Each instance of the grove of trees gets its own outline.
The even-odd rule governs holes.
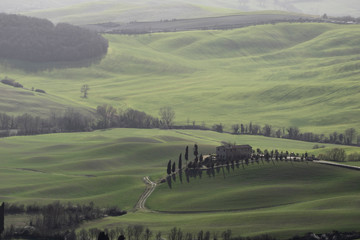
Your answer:
[[[27,226],[21,229],[17,229],[12,225],[4,230],[4,238],[7,239],[19,238],[46,239],[63,239],[67,236],[76,239],[75,229],[84,221],[94,220],[108,216],[120,216],[125,214],[128,212],[121,210],[115,206],[114,207],[100,208],[96,206],[91,202],[88,204],[75,204],[71,203],[63,204],[58,201],[47,205],[30,204],[26,206],[22,204],[8,203],[4,204],[5,208],[4,211],[6,216],[16,214],[26,214],[30,216]]]
[[[108,46],[108,42],[105,38],[98,34],[83,28],[64,23],[59,23],[55,25],[48,20],[12,14],[0,13],[0,58],[13,59],[26,61],[41,62],[70,61],[77,61],[102,56],[107,53]]]

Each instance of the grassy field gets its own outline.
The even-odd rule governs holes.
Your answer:
[[[166,166],[168,159],[177,159],[179,154],[184,151],[187,144],[191,148],[194,143],[198,143],[202,154],[213,153],[221,141],[234,142],[241,144],[251,144],[254,148],[269,149],[277,148],[284,151],[317,153],[312,148],[312,143],[301,142],[252,136],[237,136],[206,131],[179,131],[132,129],[113,129],[115,130],[88,132],[90,133],[51,134],[28,137],[15,137],[0,139],[1,144],[0,151],[2,158],[0,181],[9,184],[2,184],[0,188],[1,200],[16,202],[50,202],[54,200],[84,202],[93,201],[97,204],[103,205],[116,204],[128,210],[134,206],[144,188],[142,176],[150,176],[154,179],[159,179],[165,175]],[[357,151],[356,148],[346,147],[346,151]]]
[[[346,16],[350,15],[356,17],[360,15],[358,5],[356,0],[345,0],[341,2],[335,0],[317,1],[313,0],[307,1],[294,1],[290,2],[285,0],[271,1],[273,0],[255,1],[246,1],[230,0],[225,2],[221,2],[214,0],[203,0],[195,2],[188,0],[175,0],[167,1],[165,5],[162,1],[156,0],[151,2],[140,0],[135,2],[128,0],[123,0],[120,2],[115,0],[101,1],[91,0],[93,1],[58,2],[54,3],[49,1],[29,4],[26,0],[17,0],[10,3],[2,3],[0,6],[7,11],[11,9],[35,16],[48,18],[54,21],[66,21],[79,24],[90,23],[111,22],[149,21],[165,19],[177,19],[214,16],[252,11],[261,11],[276,10],[309,14],[320,16],[326,13],[330,16]]]
[[[246,123],[271,124],[275,127],[297,126],[303,131],[310,131],[324,133],[343,130],[350,127],[360,129],[359,120],[359,104],[360,84],[357,77],[360,70],[359,49],[360,30],[359,26],[351,26],[324,24],[294,24],[285,23],[281,24],[257,26],[227,31],[199,31],[130,36],[118,35],[106,35],[110,42],[109,53],[102,61],[87,68],[55,69],[47,71],[27,72],[1,64],[0,72],[19,81],[26,87],[35,86],[46,91],[50,96],[62,98],[62,102],[92,108],[107,103],[123,109],[130,107],[156,115],[160,106],[171,105],[176,112],[176,124],[186,124],[187,120],[208,126],[222,122],[228,130],[234,123]],[[80,96],[80,89],[83,84],[90,84],[89,99],[84,100]],[[14,111],[24,112],[14,104]]]
[[[204,172],[201,178],[190,178],[188,183],[184,173],[182,183],[178,176],[176,180],[172,182],[172,189],[166,184],[162,184],[149,199],[148,204],[149,208],[160,211],[175,212],[190,211],[239,210],[243,210],[267,208],[304,203],[308,204],[316,202],[316,208],[330,208],[331,205],[342,205],[345,199],[350,200],[355,196],[359,194],[356,186],[360,176],[357,171],[351,171],[344,169],[339,169],[329,166],[325,166],[313,163],[304,163],[276,162],[272,163],[266,163],[253,164],[227,169],[225,167],[216,173],[215,177],[210,177]],[[359,203],[355,201],[354,207]]]
[[[200,153],[212,153],[221,141],[235,142],[239,144],[251,144],[254,148],[287,150],[301,153],[305,152],[316,153],[312,148],[313,143],[299,142],[295,141],[254,136],[237,136],[207,131],[185,130],[114,129],[84,133],[54,134],[0,139],[1,166],[0,171],[0,182],[5,183],[0,185],[0,201],[27,203],[45,203],[54,201],[87,203],[93,201],[96,205],[105,206],[116,205],[125,210],[131,210],[145,188],[142,177],[149,176],[154,180],[164,177],[168,159],[176,160],[187,144],[192,149],[193,144],[198,143]],[[355,230],[359,223],[359,192],[356,185],[359,180],[358,172],[310,163],[295,163],[285,162],[274,164],[257,164],[236,168],[223,176],[222,171],[212,179],[203,173],[202,178],[192,179],[187,184],[185,176],[182,184],[178,178],[170,190],[166,183],[159,186],[148,201],[148,207],[164,211],[174,211],[179,213],[160,213],[138,212],[115,218],[111,217],[88,223],[80,227],[110,228],[130,224],[142,224],[148,226],[153,230],[167,232],[172,226],[178,226],[187,231],[196,231],[200,228],[218,232],[231,228],[235,235],[252,235],[267,233],[282,237],[310,231]],[[23,216],[9,217],[9,223],[22,223]],[[358,151],[358,148],[346,147],[346,151]],[[184,211],[211,211],[199,213],[184,213]],[[326,149],[335,145],[324,145]]]

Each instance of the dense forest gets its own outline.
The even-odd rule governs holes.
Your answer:
[[[101,56],[107,53],[108,45],[108,41],[100,35],[83,28],[64,23],[54,24],[48,20],[18,15],[1,13],[0,16],[0,58],[14,59],[19,60],[39,62],[58,61],[77,61]]]

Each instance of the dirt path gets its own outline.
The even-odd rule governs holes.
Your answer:
[[[360,171],[360,167],[356,166],[349,165],[343,164],[327,161],[322,160],[318,160],[316,161],[312,161],[316,163],[329,165],[339,167],[350,169],[356,170]]]
[[[156,183],[151,181],[148,176],[147,176],[143,178],[144,183],[145,181],[146,187],[146,188],[142,195],[140,197],[134,209],[135,211],[140,210],[147,210],[147,208],[145,206],[146,201],[148,198],[152,193],[155,189],[157,185]]]

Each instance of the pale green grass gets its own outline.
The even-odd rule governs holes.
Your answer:
[[[0,112],[5,113],[9,115],[17,115],[27,113],[31,114],[34,116],[41,116],[46,118],[51,113],[63,113],[70,108],[75,109],[86,115],[94,114],[94,109],[87,107],[82,106],[69,100],[64,99],[58,96],[50,94],[37,93],[28,89],[24,89],[16,88],[2,84],[0,84]]]
[[[229,131],[232,124],[253,122],[263,125],[267,123],[273,125],[275,129],[290,126],[297,126],[303,131],[326,133],[334,131],[343,131],[351,126],[360,129],[359,120],[359,93],[360,87],[358,79],[360,61],[358,57],[359,49],[360,30],[359,26],[342,26],[326,24],[285,24],[257,26],[227,31],[201,31],[130,36],[116,35],[106,35],[110,42],[109,54],[99,63],[87,68],[61,69],[31,73],[27,73],[0,65],[1,72],[20,81],[27,87],[36,86],[54,96],[58,96],[71,103],[94,108],[98,105],[106,103],[122,109],[130,107],[156,115],[160,106],[171,105],[176,112],[175,124],[186,124],[187,120],[199,124],[203,122],[208,126],[222,122]],[[83,84],[90,84],[89,99],[80,99],[80,89]]]
[[[358,5],[356,0],[345,0],[341,2],[334,0],[328,0],[323,2],[315,1],[302,1],[290,2],[285,0],[273,1],[265,1],[262,3],[258,1],[252,1],[240,2],[236,0],[229,0],[224,2],[213,0],[203,0],[194,2],[189,0],[173,1],[170,0],[166,2],[156,0],[151,2],[145,1],[136,1],[124,0],[120,2],[115,0],[86,2],[81,4],[77,2],[68,3],[61,9],[52,7],[51,3],[47,5],[51,8],[50,9],[38,10],[29,9],[28,3],[22,3],[18,1],[16,7],[26,14],[49,18],[53,21],[67,21],[73,23],[79,24],[123,21],[121,22],[170,19],[192,18],[223,15],[253,11],[284,11],[315,15],[317,17],[327,13],[328,16],[352,16],[356,17],[360,15]],[[23,11],[20,6],[27,6]]]

